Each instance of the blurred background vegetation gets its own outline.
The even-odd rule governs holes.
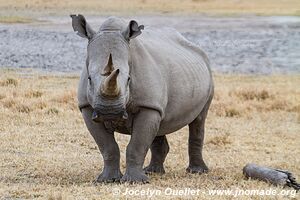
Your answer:
[[[1,12],[14,13],[17,15],[23,15],[30,12],[30,14],[45,15],[69,14],[71,12],[83,12],[87,14],[95,14],[99,15],[106,14],[130,14],[175,13],[193,14],[197,13],[213,15],[236,15],[245,14],[268,15],[300,15],[300,0],[84,0],[86,1],[78,0],[8,0],[0,0],[0,6]]]

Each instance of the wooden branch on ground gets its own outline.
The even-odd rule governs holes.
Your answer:
[[[256,165],[251,163],[252,164],[247,164],[243,169],[243,173],[247,178],[251,178],[265,181],[278,186],[288,186],[293,188],[298,191],[299,189],[300,191],[300,184],[296,182],[296,180],[290,172],[284,170],[274,169]]]

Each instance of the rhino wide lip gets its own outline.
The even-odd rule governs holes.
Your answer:
[[[127,114],[126,110],[121,110],[117,112],[111,113],[104,113],[94,110],[92,115],[92,119],[95,123],[96,122],[113,121],[123,119],[127,119]]]
[[[92,120],[96,122],[110,121],[123,119],[127,119],[128,116],[124,104],[120,103],[121,104],[109,105],[105,105],[97,104],[93,109]]]

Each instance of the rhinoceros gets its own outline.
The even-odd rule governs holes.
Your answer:
[[[98,31],[94,31],[88,23],[83,15],[71,15],[73,29],[80,36],[88,40],[86,62],[81,73],[78,90],[78,100],[80,109],[87,128],[93,137],[99,148],[103,158],[104,164],[103,170],[96,180],[98,182],[112,182],[117,181],[135,183],[145,183],[150,181],[146,174],[155,173],[164,173],[164,162],[169,150],[166,135],[176,131],[189,124],[189,137],[188,142],[189,164],[186,170],[191,173],[205,173],[208,169],[202,157],[202,152],[204,136],[205,120],[213,97],[214,87],[209,61],[205,53],[196,45],[187,40],[178,32],[172,28],[160,27],[145,27],[132,20],[128,23],[117,17],[110,17],[103,22]],[[114,136],[114,132],[130,135],[130,141],[126,149],[126,170],[124,176],[120,170],[120,152]],[[150,147],[151,153],[151,160],[149,165],[143,169],[145,157]]]

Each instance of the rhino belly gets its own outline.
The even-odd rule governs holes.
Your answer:
[[[168,103],[165,109],[165,115],[161,123],[159,134],[167,134],[176,131],[192,122],[201,112],[204,107],[208,101],[211,89],[211,80],[209,75],[200,78],[196,81],[188,81],[184,82],[178,81],[176,83],[172,83],[169,89]],[[196,79],[188,78],[188,80],[194,80]]]
[[[180,108],[176,106],[171,105],[166,109],[165,116],[161,123],[159,133],[159,135],[163,135],[171,133],[176,131],[182,128],[192,122],[200,113],[204,107],[207,100],[208,99],[204,98],[202,100],[197,103],[193,103],[187,102],[187,104],[183,104]]]

